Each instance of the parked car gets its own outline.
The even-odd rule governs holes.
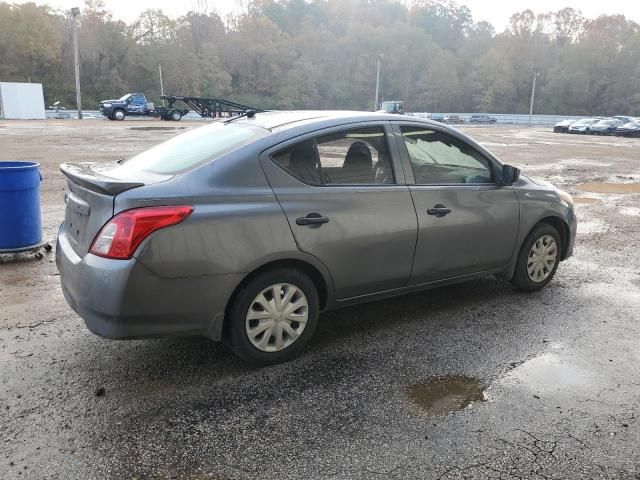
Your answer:
[[[430,119],[437,122],[442,123],[447,123],[447,118],[448,118],[445,114],[439,113],[433,113],[430,115]]]
[[[624,124],[630,123],[638,120],[637,118],[628,116],[613,116],[612,118],[620,120]]]
[[[313,335],[320,311],[490,275],[499,275],[524,291],[539,290],[550,282],[560,262],[572,254],[577,229],[572,197],[548,183],[521,176],[519,169],[503,163],[473,139],[445,125],[408,116],[359,112],[298,112],[259,113],[212,123],[177,136],[127,160],[113,163],[67,163],[60,166],[67,182],[65,219],[57,238],[56,261],[65,298],[95,334],[111,338],[138,338],[196,334],[226,342],[239,357],[259,365],[287,360],[299,352]]]
[[[497,123],[497,119],[488,115],[480,114],[473,114],[470,119],[470,123],[486,123],[493,124]]]
[[[553,131],[555,133],[568,133],[569,127],[571,124],[576,122],[576,120],[574,119],[568,119],[560,122],[555,125]]]
[[[589,133],[595,135],[614,135],[617,127],[623,125],[623,122],[618,119],[612,118],[610,119],[604,119],[597,122],[590,126]]]
[[[569,126],[568,133],[577,134],[588,134],[591,126],[600,121],[602,119],[596,118],[589,118],[585,119],[579,120],[573,123]]]
[[[429,119],[431,118],[431,114],[426,112],[415,112],[410,115],[413,116],[417,118],[425,119]]]
[[[640,137],[640,121],[634,121],[636,122],[631,122],[617,127],[615,131],[615,136],[636,137]]]
[[[447,123],[452,124],[464,124],[464,119],[458,115],[449,115],[447,119]]]

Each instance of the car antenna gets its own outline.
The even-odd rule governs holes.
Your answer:
[[[250,118],[254,118],[256,113],[256,110],[251,109],[239,115],[233,117],[223,122],[225,124],[229,123],[235,120],[245,117]]]

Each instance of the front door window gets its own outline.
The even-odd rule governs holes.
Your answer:
[[[492,170],[488,161],[480,153],[464,142],[452,136],[442,132],[419,127],[402,127],[402,135],[409,155],[416,184],[427,185],[452,184],[481,184],[494,183]]]

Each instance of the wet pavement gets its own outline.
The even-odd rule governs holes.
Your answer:
[[[575,196],[581,226],[574,258],[561,264],[555,279],[542,291],[525,295],[493,277],[323,314],[309,349],[294,362],[256,370],[231,356],[222,345],[196,338],[116,342],[91,335],[62,299],[52,252],[39,261],[26,254],[0,266],[0,479],[44,478],[209,479],[368,479],[511,478],[544,479],[640,478],[640,194],[606,188],[583,190],[585,184],[640,184],[640,141],[636,139],[567,136],[540,129],[480,127],[468,131],[506,161],[522,167],[525,174],[557,183]],[[44,122],[0,122],[0,159],[35,159],[43,163],[43,218],[45,237],[52,240],[63,213],[63,182],[56,165],[65,160],[114,160],[122,155],[111,142],[125,140],[131,154],[183,130],[131,130],[127,123],[58,121]]]

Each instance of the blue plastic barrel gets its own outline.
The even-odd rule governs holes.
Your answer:
[[[38,245],[41,241],[41,219],[39,190],[41,179],[38,163],[18,161],[0,161],[0,250],[18,250]]]

